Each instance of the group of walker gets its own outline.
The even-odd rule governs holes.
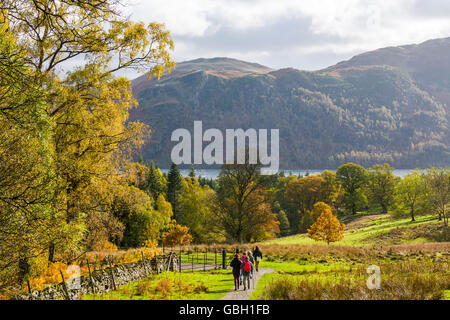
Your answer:
[[[263,256],[261,251],[257,245],[253,253],[250,251],[243,253],[241,257],[239,257],[239,250],[237,249],[234,257],[230,264],[232,268],[234,277],[235,291],[239,289],[240,285],[244,284],[244,290],[250,289],[250,279],[254,280],[254,270],[255,268],[257,273],[259,270],[259,264]]]

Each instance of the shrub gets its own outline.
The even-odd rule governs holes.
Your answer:
[[[156,292],[158,292],[162,294],[165,297],[169,296],[171,292],[172,288],[172,283],[171,279],[167,278],[164,278],[158,282],[155,288]]]
[[[367,276],[364,265],[350,272],[337,272],[333,275],[327,274],[320,274],[313,277],[282,277],[271,282],[266,286],[262,298],[272,300],[350,300],[422,300],[442,299],[450,286],[450,279],[447,262],[404,262],[400,263],[380,265],[381,272],[381,290],[371,290],[366,287]]]

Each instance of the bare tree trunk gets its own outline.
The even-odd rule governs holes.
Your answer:
[[[29,274],[30,268],[29,262],[27,257],[25,256],[21,256],[19,259],[18,265],[19,269],[18,276],[18,281],[20,285],[22,285],[24,281],[26,276]]]
[[[49,254],[48,261],[53,263],[55,262],[54,257],[55,259],[55,247],[54,243],[51,243],[49,247]]]

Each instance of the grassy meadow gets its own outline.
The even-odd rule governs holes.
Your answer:
[[[395,219],[388,215],[372,214],[360,214],[348,221],[348,227],[343,240],[337,244],[326,244],[313,241],[304,234],[266,241],[259,244],[264,254],[260,267],[273,269],[273,272],[263,275],[250,299],[257,300],[322,300],[326,299],[337,300],[359,299],[444,300],[450,299],[450,242],[432,242],[434,229],[438,235],[438,221],[436,216],[427,215],[418,217],[414,223],[407,218]],[[182,272],[172,272],[156,275],[149,278],[120,287],[117,291],[100,295],[87,295],[82,299],[121,300],[127,299],[208,300],[216,300],[225,296],[233,287],[231,270],[197,270],[193,272],[187,270]],[[366,283],[370,275],[366,270],[371,264],[380,267],[380,289],[369,290]],[[241,245],[242,250],[250,250],[254,245]],[[190,249],[204,249],[205,246],[190,247]],[[227,246],[231,251],[236,246]],[[206,263],[215,263],[211,258]],[[184,263],[190,261],[183,256]]]
[[[417,217],[416,221],[412,222],[410,217],[405,217],[394,219],[388,214],[359,214],[354,217],[350,217],[351,220],[347,222],[345,218],[341,221],[347,224],[345,235],[343,240],[335,244],[338,245],[346,245],[357,246],[387,244],[405,244],[424,243],[432,241],[439,237],[432,232],[438,230],[440,225],[436,215],[426,215]],[[296,235],[265,241],[263,244],[312,244],[316,243],[307,234],[300,234]]]
[[[393,219],[389,214],[360,214],[350,220],[343,240],[337,244],[325,245],[318,244],[303,234],[266,241],[261,245],[269,255],[263,262],[264,267],[271,268],[276,272],[263,276],[251,299],[267,299],[271,300],[284,299],[300,300],[305,299],[328,299],[337,300],[360,299],[400,299],[405,300],[450,299],[450,244],[446,242],[430,242],[439,237],[439,224],[436,216],[428,215],[418,217],[413,223],[410,218]],[[366,269],[370,265],[377,265],[380,269],[381,290],[368,290],[366,283],[369,276]]]
[[[121,286],[115,291],[103,294],[95,295],[91,294],[83,296],[81,300],[184,300],[218,300],[227,294],[233,285],[233,281],[229,270],[216,270],[213,272],[205,272],[201,271],[189,272],[168,272],[155,275],[145,279]]]

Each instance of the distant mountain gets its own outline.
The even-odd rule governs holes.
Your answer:
[[[432,95],[440,102],[445,104],[448,112],[450,105],[450,38],[443,38],[445,39],[430,40],[417,45],[410,45],[384,48],[356,56],[347,61],[341,62],[336,65],[322,71],[339,74],[346,71],[363,67],[384,65],[396,68],[404,72],[411,77],[418,86]]]
[[[274,70],[256,63],[251,63],[229,58],[214,58],[208,59],[200,58],[195,60],[179,63],[174,71],[169,74],[166,73],[162,78],[161,81],[179,79],[194,73],[201,71],[214,76],[225,78],[229,78],[240,77],[253,74],[263,74]],[[135,94],[139,95],[140,91],[154,84],[150,84],[147,76],[141,76],[133,81],[133,89]]]
[[[193,129],[194,120],[202,120],[204,128],[217,128],[223,130],[230,128],[280,129],[280,160],[282,168],[302,169],[335,168],[343,163],[352,161],[366,166],[386,162],[397,168],[408,168],[450,165],[449,100],[450,85],[449,68],[450,39],[439,39],[416,45],[382,49],[360,55],[323,70],[310,72],[288,69],[274,70],[257,64],[226,58],[202,59],[179,63],[174,71],[158,80],[151,80],[141,77],[133,81],[133,91],[140,104],[131,114],[131,119],[143,121],[152,127],[152,137],[142,152],[146,160],[154,160],[162,167],[168,167],[173,144],[170,140],[172,131],[178,128]]]

